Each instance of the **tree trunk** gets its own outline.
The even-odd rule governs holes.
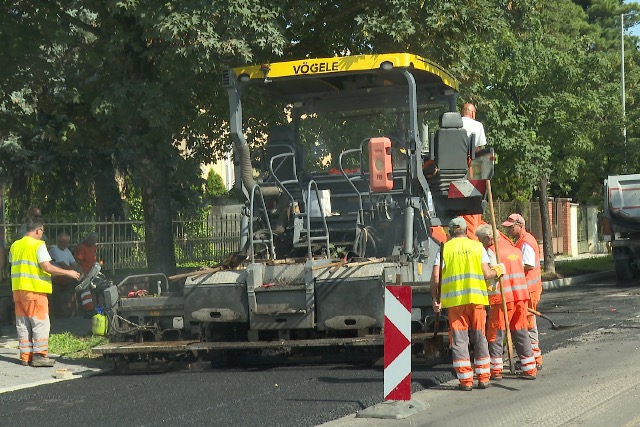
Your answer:
[[[145,232],[145,244],[148,267],[151,272],[161,272],[168,276],[176,273],[176,263],[172,229],[172,212],[167,173],[165,169],[160,166],[168,163],[161,159],[153,158],[154,152],[148,152],[143,155],[137,163],[138,176],[141,183],[142,193],[142,202],[144,210]]]
[[[7,204],[8,209],[8,221],[19,224],[23,222],[31,202],[31,194],[28,183],[28,179],[24,173],[17,173],[11,177],[11,181],[7,193],[7,201],[11,201]]]
[[[119,189],[116,180],[116,174],[110,156],[106,154],[106,157],[98,160],[94,166],[95,173],[94,178],[94,183],[96,203],[96,214],[98,218],[111,219],[109,218],[124,219],[125,216],[123,204]]]
[[[550,273],[555,273],[555,263],[553,245],[551,227],[548,206],[548,194],[547,192],[548,178],[545,174],[540,180],[539,189],[540,189],[539,200],[543,238],[543,249],[544,271]]]

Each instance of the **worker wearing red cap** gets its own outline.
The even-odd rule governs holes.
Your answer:
[[[488,292],[490,308],[487,330],[487,338],[491,361],[490,360],[491,381],[498,381],[502,379],[503,363],[503,343],[506,332],[506,325],[502,302],[502,297],[504,297],[511,336],[521,365],[523,379],[535,379],[537,372],[536,364],[530,339],[527,329],[527,305],[529,298],[522,258],[522,254],[504,234],[498,233],[498,251],[500,258],[499,262],[504,266],[505,270],[500,282],[503,287],[502,292],[494,280],[488,281]],[[489,224],[482,224],[476,230],[476,235],[487,251],[491,260],[490,265],[498,264],[496,257],[493,230]]]
[[[436,257],[432,271],[431,286],[434,312],[438,313],[443,308],[447,308],[450,327],[450,337],[453,359],[453,366],[459,381],[459,389],[471,392],[473,381],[474,369],[478,380],[478,387],[484,389],[490,385],[490,359],[487,341],[485,336],[486,320],[485,306],[489,304],[485,280],[501,276],[503,272],[500,266],[490,268],[488,254],[480,242],[469,239],[466,235],[467,224],[463,218],[457,216],[449,224],[449,233],[452,237],[442,247],[442,264],[439,253]],[[474,368],[472,368],[469,350],[470,341],[474,346]],[[440,303],[437,302],[437,292],[440,274],[442,274]]]
[[[521,250],[528,289],[529,291],[529,300],[528,307],[534,310],[536,310],[541,297],[542,288],[539,245],[536,239],[533,235],[526,231],[524,218],[519,214],[513,213],[501,224],[507,228],[507,232],[511,237],[515,239],[515,246]],[[535,315],[529,312],[527,316],[529,336],[530,336],[536,362],[537,370],[542,369],[542,356],[539,344],[539,337]]]

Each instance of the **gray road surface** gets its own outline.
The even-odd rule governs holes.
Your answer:
[[[368,366],[339,365],[241,369],[216,369],[198,372],[179,372],[149,375],[108,375],[52,384],[0,394],[0,417],[16,423],[28,419],[30,424],[81,426],[201,426],[313,426],[325,423],[329,426],[530,425],[639,425],[637,376],[639,361],[640,286],[620,288],[609,282],[573,286],[545,291],[540,309],[558,324],[581,324],[576,327],[559,331],[551,330],[547,321],[540,319],[542,349],[546,356],[543,370],[535,382],[507,378],[489,389],[464,392],[456,391],[450,364],[432,368],[416,367],[413,373],[414,398],[429,404],[425,411],[404,420],[378,420],[355,418],[352,414],[382,401],[383,374],[381,369]]]

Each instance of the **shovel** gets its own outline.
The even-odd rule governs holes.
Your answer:
[[[555,330],[559,330],[571,328],[580,326],[580,324],[566,325],[558,325],[553,322],[552,319],[538,311],[529,308],[526,309],[531,313],[544,319],[550,322],[551,324],[551,329]]]
[[[500,291],[502,308],[505,325],[505,329],[507,349],[510,365],[510,370],[511,374],[515,374],[515,359],[513,343],[510,328],[510,319],[509,321],[506,302],[504,294],[504,288],[502,282],[503,278],[499,276],[498,280]],[[489,202],[491,218],[495,253],[497,262],[500,263],[499,250],[498,235],[495,217],[494,207],[491,186],[491,181],[487,179],[487,190]]]
[[[435,312],[434,331],[433,336],[424,339],[424,348],[425,358],[428,360],[434,361],[440,360],[445,351],[443,339],[439,338],[438,334],[440,326],[441,311],[436,313]],[[443,255],[444,242],[440,246],[440,271],[435,298],[435,301],[439,303],[441,296],[442,277]]]

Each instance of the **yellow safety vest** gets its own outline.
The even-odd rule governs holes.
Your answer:
[[[10,249],[11,255],[11,269],[12,291],[20,290],[41,293],[52,293],[52,288],[51,275],[43,270],[40,266],[37,257],[37,251],[40,245],[44,245],[45,242],[29,236],[25,236],[12,244]]]
[[[484,249],[482,243],[463,237],[458,237],[446,242],[443,249],[444,270],[442,275],[441,303],[443,308],[472,304],[489,305],[486,283],[482,270],[482,257]]]

